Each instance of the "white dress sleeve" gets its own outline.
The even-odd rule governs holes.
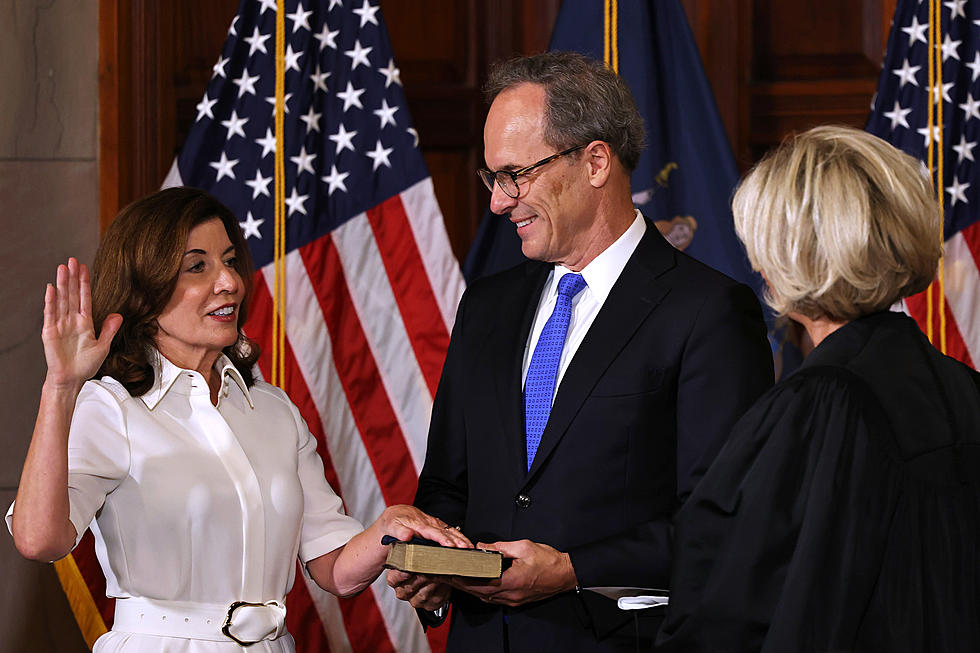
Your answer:
[[[90,381],[85,383],[77,398],[69,431],[68,448],[68,478],[69,518],[76,532],[75,547],[104,503],[106,497],[127,475],[130,462],[130,449],[122,411],[115,394],[100,382]],[[8,530],[12,532],[12,518],[14,503],[12,503],[5,518]]]
[[[131,459],[129,440],[123,413],[116,396],[101,383],[90,381],[85,384],[77,400],[69,434],[68,451],[70,520],[76,528],[76,546],[97,513],[102,507],[108,494],[117,487],[128,474]]]
[[[302,488],[304,505],[300,538],[299,557],[304,564],[313,559],[330,552],[344,545],[355,535],[364,530],[361,522],[345,514],[342,501],[325,479],[323,463],[316,450],[317,443],[295,405],[287,401],[296,424],[298,455],[297,470]]]

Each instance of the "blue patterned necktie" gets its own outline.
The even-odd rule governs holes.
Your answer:
[[[527,466],[529,470],[541,440],[542,434],[549,419],[559,366],[572,311],[572,300],[586,285],[584,278],[578,274],[567,273],[559,280],[557,297],[553,312],[541,332],[530,361],[524,389]]]

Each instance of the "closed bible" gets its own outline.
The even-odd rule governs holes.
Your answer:
[[[392,541],[389,545],[385,567],[413,573],[463,576],[477,578],[493,579],[501,576],[504,566],[504,557],[498,552],[479,549],[463,549],[440,546],[436,544],[425,544],[409,542]]]

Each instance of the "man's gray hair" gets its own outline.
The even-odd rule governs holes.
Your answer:
[[[498,94],[507,89],[525,83],[542,85],[546,94],[545,125],[544,141],[559,150],[599,140],[607,142],[625,168],[630,172],[635,168],[645,144],[645,134],[643,122],[627,84],[621,77],[596,60],[575,52],[549,52],[497,62],[491,67],[485,89],[488,101],[492,103]]]

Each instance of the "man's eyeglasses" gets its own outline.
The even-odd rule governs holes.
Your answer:
[[[532,170],[573,152],[585,147],[585,145],[579,145],[550,156],[523,168],[513,171],[505,170],[491,171],[485,168],[478,169],[477,173],[491,194],[495,183],[508,196],[515,199],[519,197],[520,191],[518,183],[518,177],[527,174]]]

